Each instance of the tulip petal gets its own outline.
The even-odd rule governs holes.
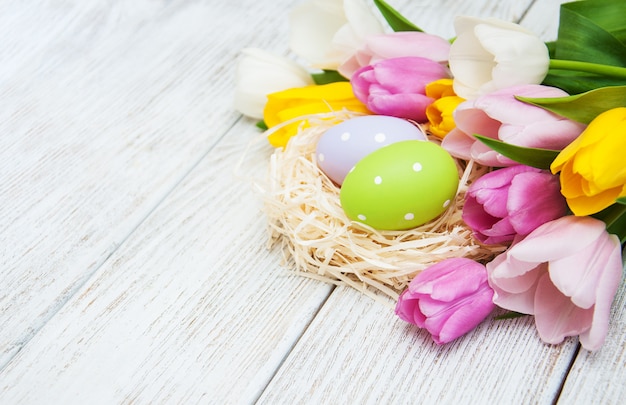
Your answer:
[[[494,139],[498,139],[498,134],[501,123],[488,115],[482,110],[476,107],[474,103],[470,102],[464,102],[459,105],[454,115],[457,126],[458,129],[469,135],[477,134]]]
[[[545,120],[532,122],[529,121],[522,125],[502,124],[499,131],[499,139],[504,142],[511,144],[532,148],[539,148],[555,150],[561,150],[578,137],[585,127],[584,125],[567,119],[559,119],[555,116]]]
[[[490,228],[501,219],[488,214],[484,209],[482,205],[477,202],[475,198],[470,195],[468,195],[463,206],[462,217],[463,221],[474,231],[476,237],[483,243],[486,238],[482,231]]]
[[[491,118],[496,120],[509,123],[522,125],[538,121],[544,121],[552,119],[557,116],[549,111],[518,100],[514,97],[521,96],[532,98],[555,98],[569,96],[566,92],[558,88],[543,85],[531,84],[510,86],[484,95],[474,101],[477,107],[484,110]]]
[[[492,71],[493,81],[484,85],[479,89],[484,95],[497,89],[504,88],[520,84],[538,84],[542,82],[548,72],[549,58],[548,50],[544,42],[530,32],[525,30],[518,25],[510,23],[507,27],[498,27],[487,24],[478,24],[475,28],[474,32],[480,43],[490,54],[494,55],[497,64]]]
[[[599,294],[606,296],[606,291],[598,291],[601,279],[609,274],[617,274],[621,277],[622,264],[620,259],[621,255],[619,239],[605,232],[597,241],[574,255],[550,262],[550,278],[557,288],[565,295],[571,298],[572,302],[579,307],[587,309],[594,305]]]
[[[579,197],[567,198],[568,205],[574,214],[578,216],[582,216],[594,214],[612,205],[620,195],[620,189],[612,189],[614,190],[609,190],[591,197],[585,197],[587,196]]]
[[[321,7],[315,2],[305,2],[293,8],[289,15],[290,35],[290,47],[296,54],[313,63],[316,67],[323,68],[334,68],[339,61],[327,60],[327,54],[331,48],[331,42],[335,34],[346,22],[345,17],[341,8],[335,7]]]
[[[363,0],[343,0],[343,5],[346,18],[351,28],[354,32],[356,37],[362,42],[363,39],[370,35],[381,34],[384,32],[384,28],[368,6]]]
[[[534,314],[534,300],[537,283],[541,275],[547,272],[547,266],[532,267],[526,271],[518,269],[512,270],[511,263],[508,261],[505,252],[487,264],[487,268],[489,275],[489,284],[493,288],[494,292],[493,302],[500,307],[506,309],[526,314]],[[521,273],[521,276],[500,277],[500,275],[510,273]]]
[[[478,95],[476,91],[482,84],[491,80],[491,72],[495,65],[494,57],[484,49],[476,37],[472,35],[461,35],[458,30],[457,23],[455,19],[455,26],[457,30],[457,37],[450,49],[449,58],[449,63],[455,79],[454,86],[455,93],[461,97],[467,99],[473,99]]]
[[[415,308],[417,307],[418,299],[411,294],[408,289],[405,289],[400,295],[397,302],[395,310],[396,315],[405,321],[411,323],[415,324],[415,315],[414,317]]]
[[[541,264],[533,266],[526,263],[522,266],[517,266],[509,259],[504,266],[511,266],[508,268],[502,268],[503,264],[501,262],[498,268],[491,269],[493,273],[490,279],[497,285],[498,289],[511,293],[519,294],[529,291],[536,283],[540,275],[541,275],[548,270],[547,264]],[[507,276],[501,275],[507,271]],[[513,275],[517,273],[520,275]]]
[[[558,178],[546,172],[531,171],[533,172],[522,173],[513,178],[508,193],[507,209],[510,222],[516,233],[522,235],[527,235],[539,226],[545,223],[565,215],[567,208],[564,197],[560,194],[560,187]],[[541,198],[537,198],[540,194]]]
[[[511,247],[507,253],[519,260],[534,263],[547,262],[575,254],[596,241],[605,230],[604,222],[588,217],[565,216],[540,226],[532,232],[523,240]]]
[[[414,32],[404,31],[383,35],[371,36],[367,38],[366,43],[371,53],[378,55],[378,59],[386,59],[407,56],[415,56],[427,58],[435,61],[439,63],[447,62],[450,48],[450,44],[446,39],[433,35],[421,32]]]
[[[494,293],[490,288],[483,288],[478,292],[471,296],[470,300],[465,302],[456,309],[447,319],[440,329],[435,341],[439,344],[447,343],[465,334],[473,329],[485,319],[493,310],[496,307],[492,300]]]
[[[420,122],[426,122],[425,108],[434,100],[421,94],[382,94],[378,93],[373,97],[368,97],[367,106],[372,112],[383,115],[387,115],[410,119]]]
[[[477,202],[482,205],[486,213],[498,218],[503,218],[507,216],[508,212],[507,213],[508,184],[497,188],[481,188],[475,189],[470,193],[475,197]]]
[[[290,59],[255,48],[246,48],[241,51],[241,57],[238,63],[236,73],[236,85],[234,97],[234,107],[245,115],[259,119],[263,117],[263,110],[266,103],[268,94],[284,90],[289,88],[305,86],[313,83],[311,76],[305,69]]]
[[[495,19],[480,19],[469,17],[458,17],[454,20],[457,37],[451,47],[449,59],[449,64],[455,78],[454,88],[458,96],[468,99],[472,99],[495,90],[517,84],[528,83],[540,83],[547,72],[549,57],[546,45],[539,39],[517,24]]]
[[[606,337],[608,330],[611,306],[622,279],[622,267],[623,263],[621,259],[620,245],[616,236],[611,235],[611,239],[615,239],[614,244],[617,248],[611,255],[599,282],[596,292],[596,302],[594,308],[594,314],[592,324],[590,329],[580,335],[580,341],[583,347],[588,350],[596,350],[601,347]]]
[[[565,337],[578,335],[590,329],[593,317],[593,308],[589,309],[583,309],[575,306],[570,299],[561,293],[552,283],[548,274],[544,274],[539,280],[535,297],[535,322],[540,338],[545,342],[551,344],[557,344],[562,342]]]
[[[438,63],[426,58],[416,57],[401,57],[397,58],[383,60],[373,65],[373,70],[375,73],[375,82],[379,83],[393,93],[418,93],[425,94],[425,88],[426,84],[441,78],[448,77],[448,73],[444,67]]]
[[[466,258],[450,258],[437,263],[420,272],[411,282],[409,286],[411,293],[431,296],[435,300],[443,302],[450,302],[471,294],[478,290],[481,285],[487,281],[487,273],[485,267],[481,264],[473,260]]]
[[[516,234],[516,233],[507,216],[494,224],[490,229],[486,229],[481,232],[486,236],[484,243],[487,244],[494,244],[507,243],[512,241]]]
[[[462,159],[467,160],[471,159],[470,151],[472,146],[477,140],[473,137],[458,129],[458,127],[449,132],[446,137],[442,141],[441,146],[449,153],[453,156]]]

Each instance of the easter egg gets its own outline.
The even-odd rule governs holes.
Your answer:
[[[455,197],[459,181],[459,174],[454,160],[445,150],[435,143],[424,141],[408,140],[394,143],[381,148],[362,158],[346,176],[340,191],[340,201],[343,209],[351,220],[363,223],[380,230],[403,230],[413,228],[429,222],[445,211]]]
[[[427,140],[426,136],[418,127],[403,119],[389,116],[369,115],[349,119],[330,128],[320,137],[316,147],[316,154],[318,166],[336,184],[341,185],[346,175],[359,160],[370,153],[382,147],[396,142],[408,140]]]

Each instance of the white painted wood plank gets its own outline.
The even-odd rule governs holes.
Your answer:
[[[623,404],[626,396],[626,284],[622,283],[612,307],[610,325],[607,340],[602,349],[596,352],[590,352],[583,350],[579,353],[567,378],[558,403],[565,404]]]
[[[481,17],[493,17],[517,22],[521,19],[528,8],[534,2],[530,0],[482,0],[476,1],[460,0],[419,1],[409,0],[388,0],[387,2],[399,11],[412,22],[426,32],[448,38],[453,38],[455,34],[453,24],[455,16],[462,15]]]
[[[249,403],[256,399],[329,293],[331,286],[291,274],[277,265],[280,257],[266,249],[266,220],[260,212],[261,203],[250,184],[232,176],[233,170],[251,136],[259,137],[250,121],[246,120],[232,129],[224,140],[164,202],[94,276],[0,373],[0,404],[37,403]],[[247,156],[245,173],[248,177],[265,170],[270,147],[264,141]]]
[[[557,38],[559,18],[560,5],[567,2],[567,0],[536,0],[531,6],[525,14],[520,22],[521,25],[530,30],[545,41],[552,41]]]
[[[0,3],[0,204],[0,368],[7,363],[96,270],[231,125],[240,116],[231,108],[234,60],[242,46],[254,45],[271,48],[282,42],[288,27],[282,24],[267,24],[268,15],[283,19],[292,1],[259,2],[255,0],[229,2],[120,0],[103,2],[33,0]]]
[[[550,347],[540,341],[529,317],[512,320],[486,320],[473,331],[448,345],[437,346],[427,333],[398,319],[391,308],[346,287],[342,287],[335,290],[260,399],[259,404],[294,403],[329,404],[408,404],[413,403],[436,404],[487,404],[552,403],[578,344],[573,339],[559,346]]]

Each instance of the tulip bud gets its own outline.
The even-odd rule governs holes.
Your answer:
[[[602,221],[589,217],[564,216],[541,226],[487,264],[490,284],[495,291],[494,302],[502,308],[535,316],[535,322],[540,338],[548,344],[561,343],[565,337],[579,335],[582,346],[588,350],[597,350],[602,346],[607,334],[612,302],[622,279],[621,247],[618,237],[607,233],[605,225]]]
[[[307,116],[317,114],[328,113],[345,110],[360,113],[369,113],[366,107],[354,95],[351,84],[347,82],[336,82],[323,85],[312,85],[296,88],[292,88],[268,95],[268,101],[265,107],[263,116],[266,124],[272,130],[268,137],[268,141],[275,147],[284,147],[292,136],[296,135],[298,131],[309,126]],[[276,130],[275,126],[279,126]]]
[[[463,220],[473,231],[476,238],[482,242],[487,244],[510,243],[517,235],[525,236],[541,225],[566,214],[567,206],[564,199],[559,190],[559,181],[557,177],[546,171],[522,165],[516,165],[487,173],[476,180],[468,189],[462,215]]]
[[[345,61],[338,67],[338,71],[346,78],[351,78],[354,73],[362,67],[373,64],[381,60],[394,58],[411,56],[428,58],[440,63],[447,63],[450,47],[450,43],[441,37],[421,32],[407,31],[386,34],[372,35],[365,38],[364,42],[349,59]]]
[[[466,258],[450,258],[442,261],[424,270],[413,279],[406,290],[400,295],[395,312],[400,318],[421,328],[427,329],[437,344],[447,343],[468,332],[477,326],[495,307],[492,301],[493,291],[488,285],[486,268],[482,264]]]
[[[617,198],[626,197],[626,172],[622,153],[616,152],[626,150],[626,108],[616,108],[604,112],[594,119],[580,136],[560,153],[551,165],[552,173],[560,172],[561,190],[573,212],[577,215],[589,215],[598,212],[614,203]]]
[[[488,19],[481,19],[465,16],[460,16],[455,19],[455,29],[457,36],[451,47],[449,59],[449,65],[455,79],[454,88],[457,95],[466,99],[472,99],[499,89],[522,84],[540,84],[547,74],[550,59],[547,47],[537,36],[517,24],[492,18]]]
[[[456,126],[443,140],[442,147],[455,157],[467,160],[472,159],[481,164],[494,167],[510,166],[518,163],[499,154],[475,138],[473,133],[499,140],[503,142],[524,147],[560,150],[574,140],[584,129],[585,125],[562,117],[536,106],[519,101],[514,96],[546,98],[567,96],[567,93],[557,88],[541,85],[521,85],[503,89],[462,103],[456,109],[454,115]]]
[[[442,78],[448,77],[448,71],[440,64],[429,59],[418,57],[403,57],[401,58],[386,59],[360,69],[353,75],[351,81],[356,97],[367,105],[368,109],[376,114],[387,115],[414,120],[418,122],[426,122],[425,109],[435,100],[425,95],[425,88],[426,84]]]
[[[273,54],[257,48],[247,48],[242,50],[240,59],[237,66],[236,75],[236,84],[234,100],[234,108],[247,116],[259,119],[263,117],[263,110],[267,101],[268,94],[294,87],[302,87],[313,83],[311,76],[305,69],[290,59]]]
[[[456,127],[453,114],[459,104],[465,100],[455,94],[453,90],[453,79],[440,79],[427,85],[425,89],[425,94],[436,100],[426,108],[426,114],[429,124],[429,132],[439,138],[443,139],[450,131]]]
[[[382,25],[363,0],[309,0],[295,7],[290,14],[290,46],[293,52],[310,62],[313,67],[323,69],[336,69],[340,64],[354,53],[368,35],[382,34],[384,30]]]

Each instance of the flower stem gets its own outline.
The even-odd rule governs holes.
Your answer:
[[[617,66],[599,64],[587,62],[568,60],[551,59],[549,67],[552,69],[574,71],[584,72],[613,77],[626,79],[626,68]]]

